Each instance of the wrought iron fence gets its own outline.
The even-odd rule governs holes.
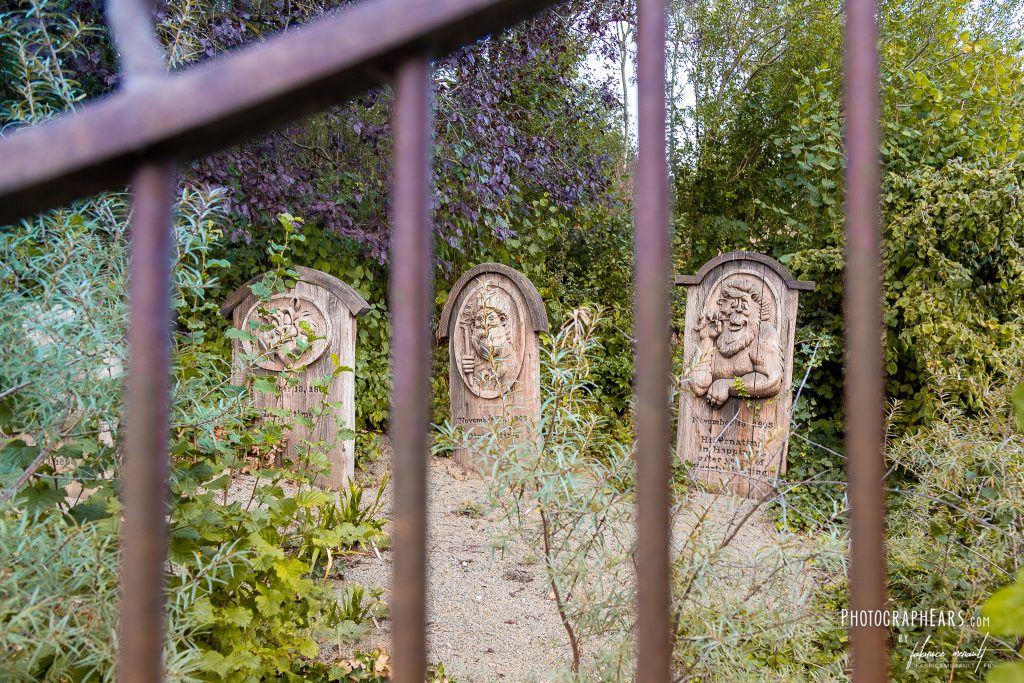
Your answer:
[[[108,0],[108,20],[126,77],[120,91],[43,126],[21,131],[0,142],[0,225],[94,192],[130,184],[133,195],[127,398],[119,680],[126,682],[161,680],[168,443],[171,212],[174,198],[174,166],[341,101],[368,88],[391,81],[395,88],[390,305],[394,330],[404,330],[392,340],[394,384],[391,427],[395,461],[394,562],[392,601],[393,679],[399,683],[420,683],[425,674],[426,464],[428,453],[432,232],[429,206],[431,137],[430,60],[523,19],[554,3],[549,0],[371,0],[307,26],[178,74],[167,73],[145,0]],[[638,121],[635,233],[636,337],[635,380],[638,445],[638,575],[637,680],[646,683],[671,681],[669,537],[670,421],[670,248],[665,123],[665,0],[639,0],[637,41]],[[847,0],[845,85],[846,107],[846,449],[850,511],[850,609],[882,610],[885,600],[881,311],[881,271],[879,251],[878,62],[875,0]],[[851,627],[852,667],[856,683],[882,682],[887,676],[886,632],[883,627]]]

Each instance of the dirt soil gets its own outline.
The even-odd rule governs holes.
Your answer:
[[[428,470],[428,583],[427,604],[429,660],[441,660],[449,674],[466,683],[480,681],[545,681],[544,673],[567,666],[566,634],[558,618],[554,601],[547,598],[550,590],[535,555],[525,548],[506,547],[504,554],[490,551],[489,539],[496,522],[492,515],[486,515],[486,486],[480,478],[468,474],[448,458],[431,458]],[[345,579],[368,587],[384,587],[387,600],[391,569],[391,551],[383,551],[379,560],[373,553],[346,563]],[[389,650],[390,622],[384,621],[357,647],[364,650],[379,647]],[[365,487],[373,487],[390,467],[390,448],[384,447],[385,456],[370,471],[357,476]],[[389,485],[385,511],[390,517],[391,505]]]
[[[486,483],[447,458],[431,457],[428,470],[428,654],[430,662],[442,661],[447,672],[461,682],[513,681],[519,683],[551,681],[554,671],[567,669],[569,653],[566,634],[558,617],[556,606],[534,549],[510,546],[501,553],[490,550],[489,538],[500,529],[497,514],[488,511]],[[776,531],[762,510],[752,510],[750,502],[698,492],[674,522],[673,543],[678,549],[698,520],[723,536],[739,525],[719,567],[734,576],[724,578],[723,586],[748,585],[760,572],[758,554],[776,542]],[[344,582],[338,581],[339,594],[347,581],[384,589],[384,600],[388,600],[392,553],[385,549],[378,557],[371,553],[347,560]],[[390,468],[390,446],[385,444],[382,459],[356,475],[368,495]],[[383,619],[355,649],[389,648],[390,623]],[[790,585],[799,593],[810,589],[811,578],[806,574]],[[385,494],[385,514],[391,515],[390,483]]]

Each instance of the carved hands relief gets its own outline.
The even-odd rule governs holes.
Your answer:
[[[331,332],[329,318],[315,301],[290,293],[274,295],[266,302],[258,303],[250,309],[243,320],[242,329],[252,331],[255,341],[243,340],[243,350],[247,353],[258,354],[257,366],[269,370],[278,372],[288,369],[299,369],[316,361],[327,349]]]
[[[482,279],[466,296],[459,311],[454,344],[455,361],[460,375],[468,389],[477,396],[487,399],[496,398],[510,391],[518,377],[523,363],[524,347],[523,316],[515,297],[508,291],[489,279]]]
[[[721,407],[730,397],[769,398],[781,392],[785,370],[778,317],[779,307],[775,293],[762,276],[746,271],[725,276],[710,289],[696,329],[690,332],[697,337],[696,352],[691,364],[694,369],[691,376],[684,382],[684,387],[698,397],[703,396],[712,407]]]

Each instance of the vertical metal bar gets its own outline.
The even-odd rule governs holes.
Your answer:
[[[124,521],[122,532],[121,599],[118,678],[122,683],[153,682],[162,678],[164,579],[167,537],[166,527],[170,338],[171,225],[174,194],[173,169],[168,165],[146,164],[138,169],[133,178],[134,200],[131,225],[130,318],[128,338],[128,374],[125,401],[127,430],[123,470]]]
[[[133,206],[131,227],[130,312],[128,343],[128,374],[125,398],[126,422],[126,444],[123,465],[123,513],[118,678],[121,683],[152,682],[163,679],[164,573],[167,541],[166,507],[168,502],[168,421],[170,390],[170,343],[171,321],[170,300],[172,252],[172,211],[175,193],[174,170],[172,164],[145,162],[132,175]],[[144,0],[108,0],[106,14],[120,56],[125,88],[134,88],[166,75],[161,47],[151,25],[151,5]]]
[[[668,682],[670,675],[671,650],[669,549],[670,465],[670,254],[665,119],[665,47],[666,13],[665,0],[640,0],[638,7],[637,58],[638,104],[638,162],[636,176],[635,238],[636,392],[637,401],[638,519],[637,573],[638,577],[637,680],[646,683]]]
[[[846,0],[845,86],[847,167],[846,172],[846,266],[844,287],[846,324],[845,341],[847,349],[845,375],[847,420],[845,442],[848,472],[851,535],[850,558],[850,610],[863,615],[865,610],[880,612],[885,608],[886,578],[884,535],[883,446],[884,442],[883,419],[884,389],[882,351],[883,336],[880,246],[879,131],[879,80],[875,0]],[[857,683],[880,683],[887,679],[886,629],[882,626],[850,625],[853,679]]]
[[[426,505],[426,470],[429,451],[431,315],[433,282],[432,233],[430,210],[430,190],[432,122],[428,60],[424,57],[407,61],[397,69],[393,121],[394,150],[393,165],[393,225],[390,276],[391,339],[394,388],[390,433],[394,452],[394,564],[391,588],[393,679],[396,683],[422,683],[425,677]]]
[[[166,71],[161,46],[152,28],[152,4],[147,0],[107,0],[105,14],[116,47],[118,51],[125,85],[135,86],[146,78],[164,76]]]

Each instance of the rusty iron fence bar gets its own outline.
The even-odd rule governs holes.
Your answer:
[[[389,80],[392,68],[406,58],[427,53],[440,56],[525,18],[554,3],[550,0],[369,0],[354,7],[171,76],[112,94],[45,125],[21,131],[0,143],[0,219],[0,224],[100,191],[119,188],[129,181],[131,172],[143,159],[171,158],[184,161],[228,147],[281,124],[308,115]]]
[[[106,19],[114,43],[120,56],[124,86],[136,88],[148,78],[160,78],[166,76],[166,66],[160,44],[155,34],[152,23],[152,5],[146,0],[107,0],[105,7]]]
[[[426,540],[426,469],[429,456],[431,339],[430,323],[433,306],[433,237],[430,208],[432,117],[429,64],[425,56],[406,61],[398,68],[395,80],[392,233],[390,280],[391,338],[393,377],[393,390],[390,432],[394,454],[393,565],[391,592],[393,679],[397,683],[422,683],[425,675],[426,650],[425,646]]]
[[[167,545],[166,507],[168,503],[168,431],[170,388],[172,249],[172,211],[176,190],[173,164],[148,160],[133,171],[130,240],[128,374],[125,389],[126,434],[122,488],[123,514],[117,676],[121,683],[159,681],[163,676],[164,567]],[[123,76],[122,90],[134,90],[166,76],[166,66],[151,20],[152,8],[146,0],[111,0],[106,4],[107,19],[120,56]]]
[[[158,681],[162,677],[164,574],[167,540],[166,509],[168,498],[168,424],[170,381],[170,290],[172,255],[171,222],[175,189],[173,168],[165,164],[144,164],[134,175],[132,185],[134,197],[131,221],[130,316],[128,339],[128,372],[125,397],[126,439],[122,478],[123,513],[118,668],[118,680],[124,683]]]
[[[670,312],[670,254],[665,92],[666,61],[665,56],[666,0],[639,0],[637,23],[638,153],[635,186],[635,390],[636,394],[638,535],[637,546],[637,681],[667,683],[670,677],[671,644],[670,629],[669,519],[670,497],[670,395],[671,391]]]
[[[880,113],[879,75],[875,0],[847,0],[845,36],[846,180],[846,267],[844,276],[846,361],[845,366],[845,402],[847,414],[845,442],[851,534],[849,575],[850,590],[849,610],[884,610],[886,598],[883,432],[884,381],[883,368],[882,273],[880,257],[879,119]],[[886,680],[888,669],[886,630],[883,626],[851,626],[850,635],[854,683],[880,683]]]

